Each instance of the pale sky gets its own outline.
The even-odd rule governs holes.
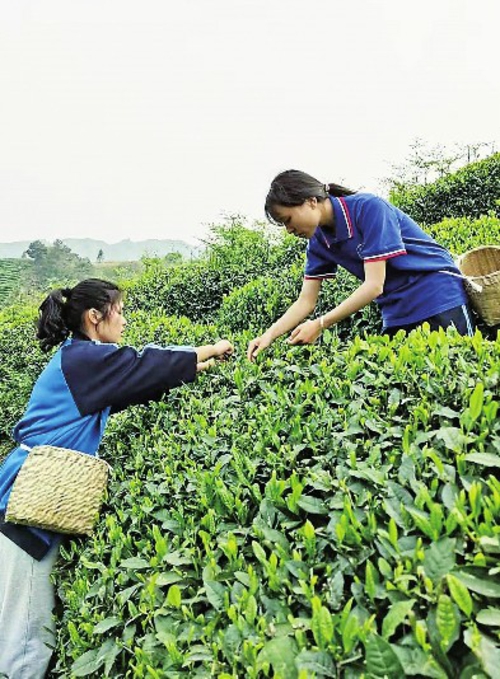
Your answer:
[[[219,220],[224,213],[241,213],[252,219],[263,219],[263,203],[271,179],[282,170],[292,168],[308,171],[322,181],[342,182],[354,188],[381,192],[379,180],[390,173],[390,164],[403,162],[417,137],[430,144],[462,144],[500,140],[499,0],[193,0],[0,0],[0,241],[93,237],[112,243],[122,239],[169,238],[193,239],[206,233],[208,223]]]

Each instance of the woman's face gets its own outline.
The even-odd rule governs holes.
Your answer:
[[[100,321],[96,327],[97,340],[106,343],[119,343],[125,328],[127,322],[123,314],[123,302],[119,301],[111,307],[110,311],[106,318]]]
[[[303,238],[310,239],[313,235],[320,222],[321,213],[319,209],[317,200],[313,198],[305,200],[301,205],[290,207],[278,205],[274,206],[274,212],[275,216],[285,227],[288,233]]]

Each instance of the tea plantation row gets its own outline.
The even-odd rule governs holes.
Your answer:
[[[238,336],[238,357],[157,405],[133,409],[115,418],[107,433],[103,454],[115,466],[108,503],[94,539],[67,547],[57,576],[64,610],[58,645],[60,675],[127,677],[380,677],[499,677],[500,581],[498,563],[500,551],[500,422],[498,417],[500,377],[500,342],[423,331],[391,341],[384,337],[359,338],[344,346],[329,332],[320,346],[292,350],[279,343],[257,364],[249,364],[243,356],[248,335]],[[129,340],[205,341],[216,329],[137,314]]]
[[[493,328],[471,338],[423,330],[391,340],[376,335],[381,325],[374,305],[324,336],[315,347],[291,348],[281,339],[253,365],[244,358],[248,341],[285,309],[301,287],[303,244],[287,237],[270,240],[263,233],[235,226],[218,231],[218,239],[199,261],[167,269],[151,261],[144,274],[127,283],[127,342],[142,347],[146,342],[199,344],[229,335],[237,347],[237,356],[156,404],[131,409],[111,419],[101,453],[114,467],[108,499],[94,538],[66,543],[56,576],[61,603],[54,677],[195,677],[304,679],[318,677],[500,677],[500,481],[500,424],[499,420],[500,342]],[[34,308],[14,307],[0,312],[0,455],[10,448],[9,430],[22,412],[34,379],[46,360],[33,341]],[[492,217],[448,220],[432,227],[455,255],[483,242],[500,242],[500,219]],[[352,289],[353,280],[343,275],[325,286],[319,309],[326,309]]]
[[[13,301],[19,293],[21,289],[27,287],[27,281],[31,280],[32,272],[31,262],[22,259],[6,258],[0,260],[0,302],[2,305]]]

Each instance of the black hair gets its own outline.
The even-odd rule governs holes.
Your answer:
[[[282,224],[277,216],[275,208],[280,206],[287,207],[293,207],[301,205],[309,198],[315,197],[319,202],[323,202],[329,195],[337,197],[351,195],[357,192],[338,184],[332,183],[326,184],[319,181],[307,173],[294,169],[280,172],[272,181],[265,203],[265,214],[269,221],[276,224]]]
[[[39,308],[39,318],[37,324],[37,336],[43,351],[48,351],[62,342],[72,333],[82,330],[82,320],[84,312],[93,308],[100,312],[104,319],[109,315],[111,308],[121,300],[123,294],[120,288],[112,282],[95,278],[89,278],[80,282],[72,288],[62,288],[53,290],[42,303]]]

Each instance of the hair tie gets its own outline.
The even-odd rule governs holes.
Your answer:
[[[67,299],[68,299],[71,297],[72,293],[72,289],[68,288],[63,288],[65,289],[61,289],[61,295]]]
[[[330,186],[328,183],[325,183],[323,188],[324,188],[325,191],[329,196]]]

